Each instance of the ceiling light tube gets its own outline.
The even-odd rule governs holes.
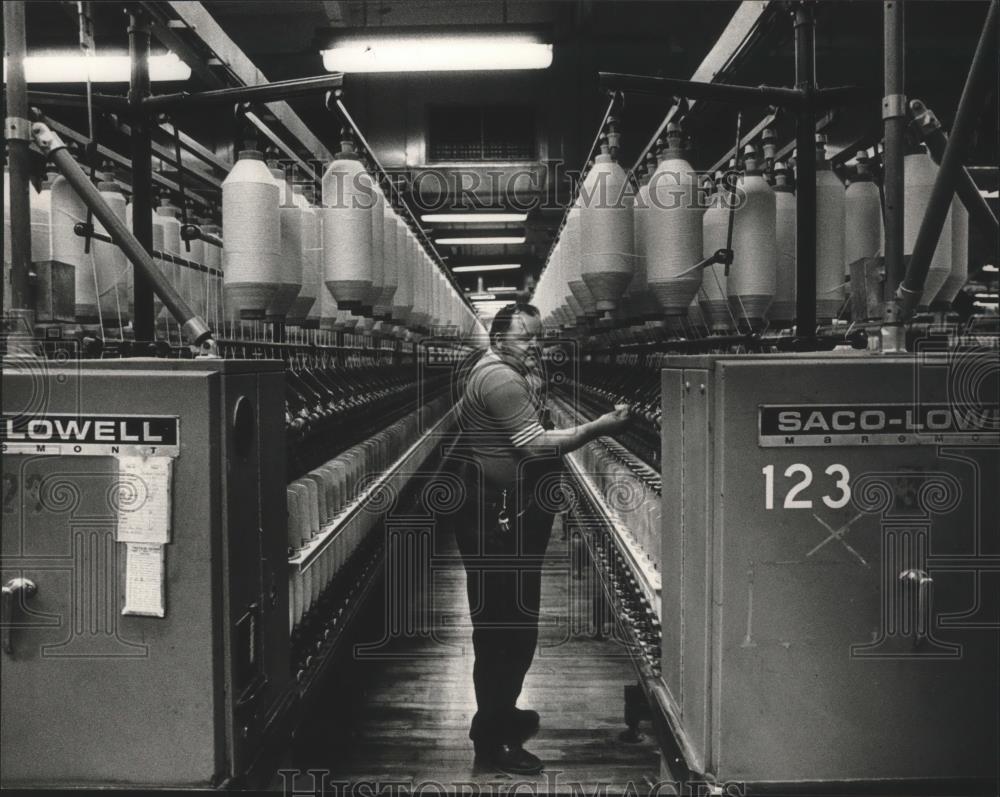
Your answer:
[[[526,221],[528,214],[524,213],[436,213],[421,215],[422,222],[435,223],[522,223]]]
[[[517,270],[521,268],[521,264],[498,264],[494,265],[476,265],[460,266],[452,268],[452,272],[459,273],[464,273],[488,271],[498,271]]]
[[[525,236],[515,237],[499,237],[465,237],[443,238],[435,239],[435,244],[456,246],[469,245],[516,245],[525,243]]]
[[[482,71],[543,69],[550,66],[553,56],[552,45],[538,41],[538,37],[510,32],[492,34],[472,33],[461,35],[436,33],[387,35],[378,33],[356,34],[339,38],[327,49],[321,50],[324,67],[329,72],[357,73],[451,71]]]
[[[27,83],[85,83],[89,74],[91,82],[102,83],[113,82],[128,83],[130,78],[130,59],[128,55],[84,55],[78,52],[52,53],[25,57],[25,74]],[[191,70],[175,53],[149,56],[150,81],[185,81],[190,78]],[[4,59],[4,78],[6,81],[6,59]]]

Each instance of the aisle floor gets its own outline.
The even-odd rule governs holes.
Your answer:
[[[468,728],[476,707],[471,677],[473,658],[464,571],[450,533],[408,533],[396,538],[400,551],[386,577],[385,622],[368,624],[389,626],[355,649],[355,672],[332,688],[329,706],[324,701],[295,751],[295,768],[327,771],[331,783],[366,783],[378,794],[385,784],[395,783],[411,793],[418,790],[482,793],[510,792],[517,783],[519,793],[550,792],[595,794],[644,793],[659,779],[659,755],[650,732],[641,743],[622,742],[624,685],[636,682],[626,652],[611,637],[594,635],[592,593],[597,587],[585,567],[580,578],[572,573],[571,548],[557,520],[544,565],[540,643],[518,705],[539,711],[542,728],[524,746],[545,761],[546,769],[539,777],[513,777],[475,766]]]

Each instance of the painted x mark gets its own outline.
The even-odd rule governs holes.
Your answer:
[[[867,567],[868,563],[853,547],[848,544],[844,538],[853,523],[863,516],[859,513],[835,530],[821,518],[813,512],[813,517],[831,533],[827,537],[806,554],[807,558],[813,555],[831,541],[835,539],[839,541],[849,553],[853,555],[863,566]]]

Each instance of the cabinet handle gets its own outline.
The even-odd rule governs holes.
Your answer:
[[[904,570],[899,576],[899,580],[916,586],[917,592],[917,615],[914,640],[914,647],[918,647],[928,636],[930,624],[930,607],[931,593],[933,586],[933,579],[925,571],[915,568]]]
[[[15,604],[20,602],[19,595],[23,594],[26,601],[35,595],[37,591],[37,585],[29,579],[23,578],[14,578],[3,585],[0,606],[0,634],[2,638],[0,642],[4,653],[13,654],[12,631],[12,626]]]

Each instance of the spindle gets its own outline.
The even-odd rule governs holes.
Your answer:
[[[956,196],[953,200],[951,208],[952,223],[951,228],[952,247],[951,266],[951,271],[934,300],[933,304],[937,304],[943,307],[950,307],[956,296],[966,283],[968,279],[969,231],[969,214],[961,200]]]
[[[904,230],[903,253],[905,257],[911,256],[937,174],[938,168],[926,151],[922,150],[904,156]],[[925,280],[923,293],[919,303],[921,307],[929,306],[951,274],[952,266],[952,221],[953,211],[949,209]]]
[[[701,287],[699,294],[699,303],[707,325],[713,332],[725,332],[732,328],[732,319],[728,300],[726,268],[721,264],[711,264],[704,269],[700,277]],[[726,246],[728,233],[729,214],[723,181],[723,172],[719,171],[716,175],[714,190],[702,219],[702,257],[707,256]]]
[[[775,162],[773,169],[774,188],[776,204],[775,234],[776,254],[775,294],[769,313],[769,320],[772,326],[785,328],[793,324],[796,311],[796,201],[789,179],[789,169],[784,162]]]
[[[624,171],[609,152],[607,143],[601,145],[601,149],[581,188],[580,223],[581,276],[594,298],[597,310],[606,314],[617,308],[634,272],[634,231],[632,197],[628,195],[628,180]]]
[[[829,323],[841,313],[845,299],[845,193],[843,185],[831,169],[825,154],[826,137],[822,134],[816,134],[816,231],[817,235],[816,258],[816,297],[817,317],[818,323]]]
[[[372,234],[373,226],[372,215],[375,204],[371,183],[355,150],[353,142],[345,140],[323,177],[322,184],[323,195],[324,279],[341,309],[353,309],[362,307],[368,299],[372,287],[373,257]]]
[[[225,243],[223,254],[226,317],[232,321],[247,318],[262,318],[280,289],[281,279],[281,246],[279,210],[280,192],[259,151],[243,150],[223,184],[223,236]]]
[[[727,293],[731,309],[740,329],[758,330],[765,326],[766,314],[774,296],[776,275],[776,200],[774,192],[764,178],[753,146],[749,144],[745,152],[744,171],[738,182],[740,205],[735,209],[733,229],[733,258],[727,283]]]
[[[690,271],[691,266],[703,258],[703,210],[698,200],[698,177],[682,151],[680,127],[672,123],[667,126],[667,147],[658,152],[658,164],[649,182],[650,216],[646,228],[645,250],[647,259],[647,282],[663,312],[666,316],[686,316],[688,308],[703,278],[697,271]]]

